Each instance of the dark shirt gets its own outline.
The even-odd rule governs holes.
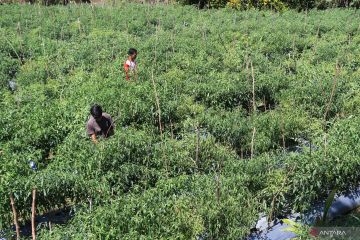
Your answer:
[[[87,134],[90,136],[94,134],[95,132],[96,136],[108,137],[114,134],[114,126],[113,121],[110,115],[106,113],[103,113],[102,116],[101,120],[97,122],[93,116],[90,116],[88,121],[87,124]]]

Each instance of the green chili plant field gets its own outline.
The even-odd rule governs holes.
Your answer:
[[[323,198],[336,186],[342,192],[358,186],[360,178],[360,12],[355,10],[334,10],[304,12],[238,11],[228,9],[200,11],[190,6],[123,4],[114,8],[85,5],[74,6],[0,5],[0,229],[7,229],[14,223],[9,196],[14,195],[16,209],[22,225],[31,219],[31,189],[37,188],[36,203],[37,215],[69,206],[75,214],[67,224],[37,229],[38,239],[241,239],[248,234],[262,212],[271,219],[293,211],[305,211],[316,201]],[[84,131],[90,107],[94,103],[100,104],[116,121],[115,135],[94,145]],[[127,82],[122,68],[129,47],[138,49],[138,82]],[[8,81],[16,82],[16,91],[9,90]],[[295,146],[301,146],[302,153],[288,151]],[[37,164],[36,172],[29,167],[30,159]]]

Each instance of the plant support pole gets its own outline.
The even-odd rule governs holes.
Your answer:
[[[35,203],[36,201],[36,191],[35,187],[32,191],[32,216],[31,220],[32,232],[32,239],[35,240],[36,240],[36,230],[35,223],[36,207]]]
[[[158,117],[159,125],[160,134],[162,137],[162,128],[163,130],[161,119],[161,113],[160,104],[156,88],[156,85],[154,79],[153,70],[152,73],[152,78],[151,76],[152,82],[154,93],[158,113]]]
[[[336,88],[337,82],[337,78],[340,72],[340,68],[337,60],[335,68],[335,75],[333,80],[333,84],[329,100],[327,104],[323,119],[324,137],[324,159],[326,158],[327,154],[327,134],[326,125],[328,111],[330,110],[330,107],[332,103],[333,98]]]
[[[281,120],[280,118],[281,128],[281,133],[282,139],[283,151],[285,152],[286,147],[285,136],[285,132],[284,123],[283,114],[281,114],[280,116]]]
[[[196,167],[197,167],[199,160],[200,143],[199,138],[199,128],[197,125],[196,130]]]
[[[13,214],[14,222],[16,229],[16,239],[20,239],[20,228],[18,222],[17,213],[16,211],[14,198],[12,192],[10,195],[10,200]]]
[[[330,97],[326,107],[326,110],[324,114],[324,128],[326,125],[326,121],[327,115],[331,105],[336,88],[337,80],[337,78],[340,72],[340,68],[339,67],[338,62],[336,62],[335,71],[335,75],[333,81],[333,86],[332,88]]]
[[[252,135],[251,148],[251,159],[253,159],[254,151],[254,143],[255,137],[256,129],[254,126]]]
[[[254,113],[256,112],[256,108],[255,95],[255,78],[253,65],[252,61],[250,62],[251,66],[252,80],[252,93],[253,109]]]

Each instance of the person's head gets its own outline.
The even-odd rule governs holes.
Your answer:
[[[135,60],[137,56],[137,50],[134,48],[130,48],[128,51],[129,58],[130,56],[132,60]]]
[[[103,112],[101,106],[97,104],[94,104],[90,109],[91,116],[92,115],[95,119],[96,121],[100,121],[102,118],[102,114]]]

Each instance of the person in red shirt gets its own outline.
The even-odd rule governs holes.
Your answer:
[[[136,60],[137,54],[137,50],[133,48],[130,48],[128,52],[128,58],[125,62],[124,64],[124,68],[126,75],[126,80],[128,80],[132,79],[132,78],[136,80],[137,78],[137,64],[135,60]]]

